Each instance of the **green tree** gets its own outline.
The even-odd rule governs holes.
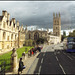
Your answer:
[[[36,44],[43,44],[46,40],[46,38],[39,38],[36,40]]]
[[[67,37],[66,34],[65,30],[64,32],[63,30],[62,40],[63,42],[63,39]]]
[[[75,29],[74,31],[69,33],[68,37],[75,37]]]

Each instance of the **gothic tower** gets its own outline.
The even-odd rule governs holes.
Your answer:
[[[60,37],[60,42],[61,40],[61,19],[60,12],[58,15],[57,12],[55,16],[55,13],[53,13],[53,34],[56,36]]]

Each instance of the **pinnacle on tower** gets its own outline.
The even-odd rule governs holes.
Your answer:
[[[57,13],[56,12],[56,17],[58,17]]]
[[[17,21],[17,26],[19,26],[19,21]]]
[[[55,17],[55,13],[53,13],[53,17]]]
[[[60,16],[60,11],[59,13],[59,18]]]
[[[27,29],[27,24],[25,29],[26,31]]]
[[[27,29],[27,24],[26,27]]]

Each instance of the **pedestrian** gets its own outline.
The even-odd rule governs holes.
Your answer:
[[[22,55],[23,56],[25,57],[25,52],[23,52]]]
[[[31,51],[32,53],[32,57],[34,53],[33,52],[33,47]]]
[[[30,56],[32,56],[32,50],[30,50]]]
[[[20,71],[22,74],[23,69],[25,69],[25,67],[22,61],[22,58],[20,58],[19,64],[18,73],[18,75]]]
[[[41,48],[37,45],[37,49],[40,53],[41,52]]]
[[[30,49],[28,52],[28,56],[29,58],[31,54],[30,53]]]

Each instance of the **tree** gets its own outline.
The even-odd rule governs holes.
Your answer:
[[[68,37],[75,37],[75,30],[72,32],[70,32]]]
[[[63,39],[67,37],[66,34],[65,30],[64,32],[63,30],[62,40],[63,42]]]
[[[47,40],[44,38],[39,38],[36,40],[36,44],[42,44]]]

